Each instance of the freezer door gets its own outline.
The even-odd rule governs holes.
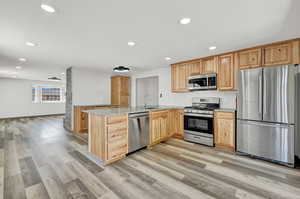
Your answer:
[[[237,151],[242,152],[264,158],[268,159],[282,162],[290,164],[294,164],[294,125],[273,124],[269,123],[238,120],[237,123]]]
[[[238,94],[237,103],[238,110],[237,115],[239,119],[252,120],[262,120],[262,70],[260,67],[259,69],[241,70],[240,70],[238,78],[239,86],[239,90]]]
[[[294,117],[295,109],[295,80],[296,68],[293,64],[288,66],[274,67],[269,67],[264,69],[263,85],[264,89],[263,104],[263,121],[278,123],[284,123],[295,124],[295,115]]]

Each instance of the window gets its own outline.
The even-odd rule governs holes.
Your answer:
[[[37,98],[36,93],[37,90],[36,87],[32,87],[32,102],[36,102]]]
[[[54,102],[61,101],[61,89],[59,88],[42,88],[42,101],[45,102]]]
[[[32,89],[32,102],[35,103],[61,103],[65,102],[65,89],[64,87],[52,86],[33,86]]]

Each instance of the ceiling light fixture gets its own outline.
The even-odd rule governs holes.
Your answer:
[[[165,60],[170,61],[172,59],[169,57],[165,57]]]
[[[31,42],[26,42],[25,44],[28,46],[32,47],[36,46],[36,44]]]
[[[135,46],[135,42],[131,41],[129,41],[128,44],[128,46]]]
[[[119,67],[116,67],[112,70],[115,72],[129,72],[130,70],[130,68],[122,66],[117,66]]]
[[[57,81],[61,81],[61,79],[57,77],[51,77],[47,79],[50,79],[48,80]]]
[[[184,25],[191,23],[191,18],[182,18],[180,21],[181,24]]]
[[[45,4],[41,4],[41,8],[45,11],[49,13],[54,13],[56,11],[55,8],[49,5]]]
[[[212,50],[211,51],[216,49],[216,46],[212,46],[208,48],[210,49],[208,50]]]
[[[16,69],[20,70],[21,68],[22,70],[22,66],[16,66]]]
[[[28,61],[25,59],[27,58],[19,58],[19,61],[24,62]]]
[[[63,73],[62,71],[61,75],[65,75],[64,71]]]

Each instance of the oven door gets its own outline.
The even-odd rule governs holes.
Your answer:
[[[193,132],[193,134],[200,134],[205,133],[203,134],[208,134],[211,136],[213,136],[213,116],[202,116],[194,114],[190,114],[188,113],[184,115],[184,130],[186,131]]]

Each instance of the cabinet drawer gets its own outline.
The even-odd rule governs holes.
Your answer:
[[[229,112],[215,112],[215,117],[218,118],[230,119],[234,119],[235,117],[235,113]]]
[[[108,140],[109,144],[110,142],[114,142],[122,139],[125,140],[127,140],[127,132],[126,130],[123,130],[119,131],[115,131],[108,134]]]
[[[169,111],[167,110],[165,111],[157,111],[151,112],[151,118],[154,119],[155,119],[159,117],[168,117]]]
[[[107,130],[108,134],[120,131],[127,131],[128,125],[128,124],[124,122],[122,123],[114,123],[116,124],[107,125]]]
[[[123,122],[127,123],[127,115],[118,115],[116,116],[111,116],[107,118],[107,124],[108,124],[123,123],[125,123]]]
[[[126,154],[128,150],[128,148],[127,141],[122,139],[123,140],[120,140],[116,142],[112,143],[108,143],[108,160],[113,159]]]

